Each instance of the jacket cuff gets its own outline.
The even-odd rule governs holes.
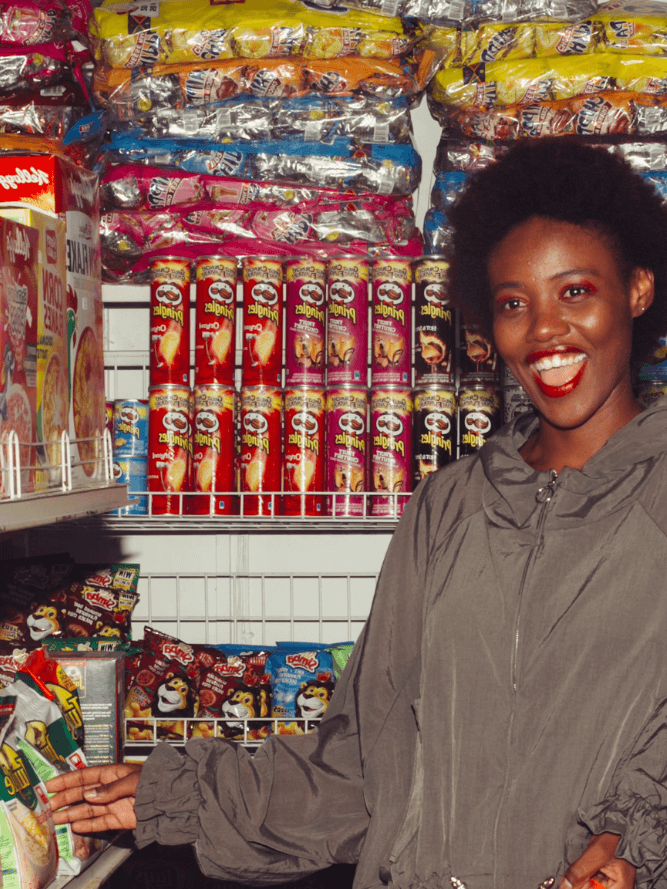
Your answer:
[[[136,834],[137,845],[141,848],[153,842],[169,845],[179,845],[195,843],[199,837],[200,828],[199,815],[201,800],[196,773],[197,764],[177,751],[172,745],[162,743],[156,747],[144,764],[136,794],[135,813],[137,821]]]
[[[654,793],[645,796],[635,792],[617,793],[617,795],[593,807],[586,813],[580,813],[580,820],[595,836],[604,833],[618,834],[620,838],[615,857],[626,859],[637,868],[636,885],[651,884],[664,871],[667,857],[667,812],[664,807],[664,800],[660,800]]]

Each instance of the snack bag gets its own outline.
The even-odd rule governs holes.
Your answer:
[[[271,680],[273,693],[272,716],[287,721],[277,725],[278,734],[302,734],[315,728],[311,720],[318,720],[327,710],[335,685],[332,656],[325,646],[294,642],[286,643],[277,643],[276,650],[269,656],[267,667]]]
[[[48,657],[43,648],[30,653],[15,677],[40,693],[46,698],[55,702],[59,709],[71,734],[80,749],[85,749],[84,724],[77,688],[68,675],[56,661]]]
[[[56,877],[58,856],[53,819],[46,788],[21,750],[16,739],[16,718],[14,713],[17,697],[9,695],[0,700],[0,768],[4,780],[0,781],[0,869],[3,885],[19,889],[44,889]]]
[[[186,733],[184,720],[175,717],[193,718],[198,715],[199,704],[198,685],[200,669],[194,648],[178,639],[147,626],[144,631],[144,649],[135,678],[127,693],[125,704],[128,741],[163,739],[183,739]]]
[[[50,778],[77,768],[84,768],[87,764],[85,754],[71,733],[58,706],[52,698],[45,697],[41,692],[19,678],[10,687],[0,690],[0,699],[12,695],[16,697],[15,718],[12,729],[8,737],[12,746],[20,751],[29,762],[42,782],[46,783]],[[60,825],[55,828],[59,855],[58,872],[59,876],[70,876],[78,874],[92,854],[102,846],[97,838],[74,834],[69,825]]]
[[[612,0],[601,5],[591,19],[602,26],[604,34],[604,41],[607,48],[615,52],[628,52],[649,55],[664,55],[667,51],[667,27],[664,4],[650,0]]]
[[[333,667],[336,682],[346,665],[352,652],[355,643],[351,641],[332,646],[328,650],[332,657]]]
[[[271,715],[271,684],[266,668],[269,649],[227,645],[223,651],[204,653],[201,660],[202,672],[199,688],[200,704],[199,718],[212,717],[218,720],[216,735],[232,740],[254,741],[264,739],[271,731],[271,722],[263,720]],[[214,735],[214,723],[196,722],[193,726],[192,736],[205,737]]]
[[[28,649],[25,647],[21,648],[12,643],[0,641],[0,688],[8,687],[16,679],[16,673],[19,672],[28,656]]]
[[[41,639],[61,630],[60,592],[74,570],[74,563],[68,554],[53,554],[48,556],[23,558],[3,561],[3,571],[0,580],[0,641],[33,648],[41,643]]]
[[[86,637],[99,636],[127,641],[131,636],[131,622],[132,612],[139,598],[137,590],[139,574],[139,564],[115,564],[107,567],[80,566],[79,572],[84,578],[82,582],[74,582],[69,586],[63,611],[63,634],[72,637]]]

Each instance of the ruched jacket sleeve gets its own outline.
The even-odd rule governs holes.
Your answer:
[[[252,755],[240,746],[218,739],[188,741],[182,753],[166,744],[158,746],[144,765],[136,799],[137,841],[140,847],[154,841],[164,844],[193,843],[202,872],[211,877],[261,885],[281,883],[316,871],[334,863],[351,863],[357,861],[371,817],[365,780],[365,756],[386,721],[387,714],[419,655],[422,618],[420,600],[424,574],[428,511],[421,508],[422,492],[418,491],[411,499],[390,544],[379,579],[370,616],[336,688],[328,712],[315,733],[303,736],[272,736]]]
[[[667,881],[667,701],[661,701],[648,721],[640,730],[631,750],[620,759],[610,787],[604,799],[588,811],[580,813],[580,820],[594,835],[606,832],[619,835],[620,839],[616,854],[637,866],[637,886],[655,886],[661,876]]]

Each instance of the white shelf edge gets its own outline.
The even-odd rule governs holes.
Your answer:
[[[102,850],[83,872],[75,876],[64,876],[58,877],[48,885],[48,889],[95,889],[99,889],[104,880],[127,860],[135,849],[134,845],[131,839],[131,832],[121,834],[113,840],[109,846]],[[119,841],[123,842],[122,846]]]
[[[126,485],[113,483],[76,489],[66,492],[52,490],[23,496],[15,499],[0,500],[0,533],[10,533],[64,521],[95,515],[124,507],[129,504]]]

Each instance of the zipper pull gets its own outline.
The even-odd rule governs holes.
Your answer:
[[[536,493],[535,498],[538,503],[544,503],[550,501],[554,493],[556,484],[558,477],[556,470],[552,469],[550,472],[550,479],[547,484],[539,488]]]

